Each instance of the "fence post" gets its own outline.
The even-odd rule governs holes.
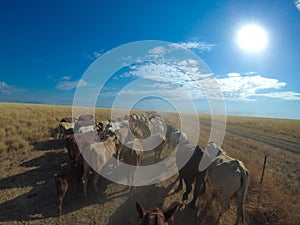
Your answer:
[[[263,180],[266,166],[267,156],[268,155],[265,155],[264,159],[263,170],[262,168],[262,173],[260,181],[259,195],[258,202],[258,209],[260,206],[261,196],[262,188]]]

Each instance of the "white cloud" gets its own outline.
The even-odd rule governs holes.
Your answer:
[[[244,76],[239,75],[241,74],[235,73],[229,73],[227,77],[223,78],[217,79],[217,81],[224,95],[225,99],[230,100],[235,100],[239,101],[242,100],[251,101],[255,101],[255,97],[265,97],[286,100],[300,100],[300,93],[289,91],[281,91],[273,92],[275,91],[268,92],[272,89],[279,90],[286,86],[286,83],[278,80],[274,78],[270,78],[264,77],[260,75],[255,75],[254,76],[255,72],[249,72]],[[257,93],[261,91],[265,92],[267,93]]]
[[[204,52],[211,51],[214,46],[215,48],[215,45],[214,44],[210,44],[205,42],[199,42],[193,41],[195,42],[183,42],[177,43],[181,46],[188,49],[193,50],[197,50],[201,52]]]
[[[60,79],[62,80],[70,80],[71,78],[71,76],[65,76]]]
[[[9,86],[4,82],[0,82],[0,92],[4,94],[8,94],[9,92]]]
[[[172,87],[172,85],[168,83],[156,83],[152,84],[145,84],[141,85],[142,87],[157,88],[162,88],[167,89]]]
[[[254,94],[253,96],[267,97],[271,98],[275,98],[285,100],[300,100],[300,93],[287,91],[288,92],[273,92],[262,94]]]
[[[300,0],[294,0],[294,2],[298,10],[300,11]]]
[[[14,88],[16,87],[7,84],[7,83],[3,81],[1,82],[0,83],[0,94],[8,95],[13,94],[20,93],[25,91],[24,89]]]
[[[249,72],[242,75],[236,72],[228,73],[226,77],[220,78],[214,78],[212,74],[201,74],[198,70],[197,63],[190,60],[184,60],[173,64],[175,65],[149,63],[137,66],[134,66],[132,71],[126,73],[123,77],[128,77],[133,76],[139,78],[143,78],[156,82],[152,84],[145,84],[145,87],[152,87],[154,89],[161,89],[158,91],[166,91],[171,88],[173,92],[169,94],[181,93],[183,89],[186,93],[188,97],[195,99],[202,99],[206,98],[213,99],[223,99],[233,101],[256,101],[258,97],[264,97],[275,98],[285,100],[300,100],[299,94],[298,93],[286,91],[287,92],[272,92],[272,89],[279,90],[285,87],[287,83],[277,80],[279,79],[265,77],[254,72]],[[150,90],[144,90],[140,88],[136,90],[136,92],[143,93]],[[180,94],[175,97],[181,98]],[[158,48],[156,52],[160,52]]]
[[[156,91],[170,91],[166,89],[172,89],[172,94],[184,91],[186,95],[193,99],[204,99],[240,101],[256,101],[257,97],[261,96],[286,100],[299,100],[298,93],[280,90],[286,86],[286,83],[274,78],[271,78],[260,75],[256,72],[251,71],[241,74],[237,72],[228,73],[226,77],[215,77],[203,63],[192,56],[188,58],[179,46],[182,46],[191,49],[196,49],[202,51],[209,51],[214,45],[201,42],[183,42],[178,44],[173,44],[166,46],[158,46],[151,49],[146,56],[137,63],[131,66],[129,71],[119,76],[125,78],[133,77],[138,78],[142,78],[153,82],[153,84],[145,83],[144,87],[151,87]],[[151,90],[147,90],[140,88],[136,88],[136,93],[143,93],[147,91],[151,92]],[[179,98],[183,98],[180,94],[175,96]],[[274,93],[274,89],[279,91]],[[159,83],[162,85],[157,85]]]
[[[217,88],[212,88],[209,84],[217,86],[216,82],[211,82],[212,74],[202,74],[198,71],[197,62],[194,60],[183,60],[185,61],[173,62],[173,65],[163,64],[149,63],[137,66],[132,67],[132,71],[123,74],[121,77],[128,77],[132,76],[134,77],[146,79],[142,87],[152,88],[152,91],[163,92],[172,98],[186,99],[187,98],[195,99],[204,98],[203,91],[204,89],[208,97],[220,98],[221,97]],[[148,94],[145,92],[151,92],[151,90],[134,86],[135,93],[144,94]],[[182,95],[182,92],[185,92],[185,95]],[[152,83],[148,84],[150,80]],[[128,92],[124,93],[128,95]],[[171,91],[168,89],[172,89]]]
[[[251,72],[246,72],[245,75],[253,75],[257,74],[257,72],[249,71]]]
[[[158,46],[152,49],[150,49],[148,53],[152,55],[164,55],[166,52],[166,48],[162,46]]]
[[[91,54],[85,52],[81,53],[82,56],[88,59],[93,61],[99,57],[104,54],[105,51],[103,49],[99,51],[95,51]]]
[[[171,43],[167,45],[163,46],[157,46],[149,50],[148,53],[147,58],[157,59],[165,56],[168,54],[176,52],[177,50],[181,48],[185,48],[196,52],[197,53],[201,53],[211,51],[212,49],[215,45],[213,44],[209,44],[205,42],[201,42],[196,41],[192,42],[187,42]],[[184,52],[181,50],[178,51],[182,51],[181,53],[183,53]]]
[[[238,73],[228,73],[228,77],[239,77],[241,75]]]
[[[71,77],[65,76],[63,77],[62,77],[60,82],[56,85],[56,89],[64,91],[71,90],[75,88],[80,87],[87,86],[87,82],[86,82],[82,79],[74,81],[70,81]]]
[[[103,49],[99,51],[94,51],[93,54],[95,58],[97,58],[104,54],[104,50]]]

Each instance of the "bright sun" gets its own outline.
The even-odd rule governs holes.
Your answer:
[[[250,24],[243,27],[238,31],[237,37],[237,41],[240,47],[244,50],[248,52],[259,52],[263,50],[266,47],[268,39],[265,30],[259,26],[254,24]]]

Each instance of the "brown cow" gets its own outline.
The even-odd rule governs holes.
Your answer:
[[[126,143],[126,145],[123,145],[122,153],[125,164],[131,165],[134,167],[130,167],[131,172],[130,170],[128,173],[128,183],[132,185],[133,185],[136,171],[140,165],[143,157],[143,147],[141,141],[143,137],[142,131],[138,128],[135,128],[134,133],[134,135],[138,138],[135,138],[132,140]]]
[[[65,136],[65,135],[69,134],[73,132],[74,124],[76,123],[70,122],[60,122],[58,128],[58,134],[57,138],[60,140],[63,140]]]
[[[136,130],[134,129],[139,128],[142,133],[144,139],[148,138],[151,134],[151,132],[149,128],[147,123],[143,122],[142,122],[139,120],[134,120],[132,116],[131,119],[129,121],[129,125],[131,129],[132,130]]]
[[[81,153],[79,149],[75,139],[74,134],[67,134],[65,138],[66,147],[67,147],[68,154],[73,163],[76,163],[79,159],[81,155]]]
[[[82,168],[82,164],[77,164],[72,167],[67,169],[68,170],[63,171],[57,175],[55,177],[55,184],[59,200],[59,216],[61,216],[62,212],[62,206],[64,198],[69,187],[74,185],[76,186],[80,183],[83,170]]]
[[[86,152],[82,155],[84,155],[83,166],[83,177],[82,175],[83,191],[84,197],[87,198],[87,187],[88,177],[89,173],[92,168],[91,165],[99,171],[105,166],[116,151],[116,140],[117,140],[115,136],[111,136],[113,137],[108,137],[106,141],[102,142],[94,142],[85,146],[82,150]],[[96,170],[94,172],[93,183],[94,189],[96,193],[100,193],[97,185],[99,175]]]
[[[83,149],[85,145],[96,142],[97,140],[98,142],[100,141],[98,137],[96,132],[94,131],[89,132],[85,133],[78,133],[74,134],[73,130],[72,133],[65,135],[65,142],[68,152],[68,154],[73,163],[77,162],[81,156],[80,148],[81,150]],[[76,135],[76,139],[75,137]]]
[[[140,221],[139,225],[168,225],[169,220],[170,221],[173,221],[173,218],[176,212],[178,211],[179,205],[177,204],[171,208],[165,211],[163,211],[157,208],[155,208],[151,210],[145,210],[137,201],[136,203],[136,208],[139,215]]]
[[[119,164],[121,153],[123,149],[123,145],[134,138],[131,132],[129,127],[123,127],[116,131],[116,136],[118,140],[118,144],[116,152],[117,165]]]

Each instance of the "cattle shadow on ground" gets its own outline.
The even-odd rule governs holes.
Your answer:
[[[34,187],[38,183],[43,183],[49,176],[53,177],[53,174],[57,173],[60,169],[60,165],[68,161],[68,157],[66,153],[62,152],[48,152],[42,156],[32,159],[21,164],[22,167],[29,167],[27,168],[33,167],[33,169],[19,174],[4,178],[0,180],[0,190],[3,189],[19,188],[26,187]]]
[[[5,178],[0,180],[0,191],[5,190],[8,194],[9,199],[9,195],[16,196],[7,201],[0,203],[0,222],[11,221],[32,221],[48,218],[57,219],[59,214],[58,205],[58,197],[56,191],[54,179],[54,174],[59,173],[63,167],[67,167],[70,161],[67,154],[62,151],[58,152],[51,151],[53,152],[47,152],[42,156],[32,159],[21,164],[22,167],[35,168],[26,172]],[[110,195],[106,195],[105,191],[107,187],[112,182],[100,176],[98,183],[100,194],[94,193],[91,180],[89,181],[88,192],[88,198],[85,202],[83,198],[81,182],[79,185],[79,189],[73,186],[69,188],[64,200],[63,209],[63,216],[90,205],[101,204],[114,199],[127,196],[129,194],[121,190]],[[92,174],[89,178],[92,179]]]
[[[164,200],[168,195],[168,194],[173,187],[173,183],[166,188],[160,187],[153,185],[139,187],[136,187],[135,192],[134,190],[130,196],[129,194],[127,199],[110,217],[109,221],[106,225],[134,225],[138,224],[138,212],[137,214],[135,203],[138,202],[146,209],[149,209],[157,207],[162,208]],[[151,199],[151,201],[148,200]]]
[[[42,156],[30,160],[21,164],[21,166],[30,168],[33,167],[34,169],[27,171],[23,173],[8,177],[0,180],[0,190],[4,190],[8,193],[7,197],[10,198],[9,195],[16,196],[10,200],[4,202],[0,204],[0,223],[6,221],[31,221],[43,218],[56,217],[58,216],[58,198],[55,187],[54,174],[59,173],[70,161],[67,154],[62,151],[58,152],[52,152],[54,151],[46,153]],[[93,194],[93,189],[89,188],[89,193],[91,193],[87,202],[84,202],[82,196],[82,192],[77,193],[72,186],[68,191],[64,202],[67,204],[63,206],[63,212],[68,213],[79,209],[88,204],[94,204],[95,202],[99,203],[98,195]],[[99,184],[100,193],[103,193],[109,181],[103,179],[99,179],[100,185]],[[101,201],[106,201],[106,198],[99,193]],[[29,192],[25,191],[29,189]]]
[[[62,216],[66,215],[72,212],[80,209],[89,205],[102,204],[115,198],[126,196],[126,195],[127,194],[122,191],[118,192],[114,192],[114,196],[110,196],[105,194],[105,190],[108,188],[106,187],[112,183],[112,182],[100,176],[98,182],[99,194],[95,193],[93,188],[92,181],[93,176],[91,175],[89,178],[87,193],[88,191],[88,198],[85,200],[83,197],[82,186],[80,182],[79,187],[76,191],[76,187],[72,187],[70,191],[69,189],[64,200]],[[55,216],[58,216],[58,198],[55,194],[55,202],[54,200],[55,206]]]
[[[32,142],[31,145],[33,146],[33,150],[40,151],[57,150],[61,149],[65,147],[65,143],[66,142],[54,139],[53,140],[49,140],[36,142]]]
[[[36,158],[20,164],[24,167],[33,167],[33,169],[20,174],[8,177],[0,180],[0,190],[8,190],[11,195],[16,197],[0,204],[0,221],[6,221],[15,220],[19,221],[24,220],[28,220],[41,219],[39,218],[35,218],[35,215],[50,216],[54,216],[54,212],[52,209],[56,206],[48,203],[55,201],[55,195],[54,174],[60,171],[60,165],[68,159],[67,154],[62,152],[48,152],[42,156]],[[30,189],[30,191],[25,193],[21,188]]]

